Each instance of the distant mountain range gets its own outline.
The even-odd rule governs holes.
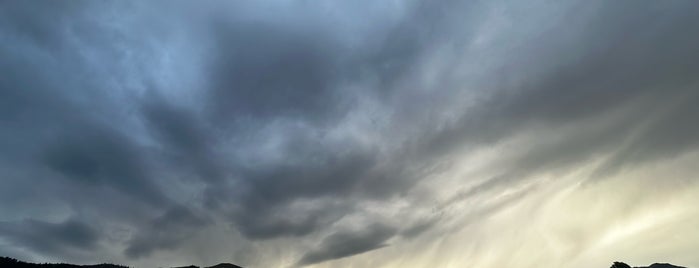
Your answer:
[[[614,262],[614,264],[609,268],[686,268],[686,267],[671,265],[673,264],[663,263],[656,263],[652,264],[649,266],[636,267],[632,267],[629,265],[625,263],[621,262]]]
[[[126,266],[110,264],[82,265],[78,265],[61,263],[57,264],[45,263],[43,264],[29,263],[6,257],[0,257],[0,268],[130,268]],[[677,266],[665,263],[655,263],[648,266],[636,267],[632,267],[629,265],[622,262],[614,262],[610,268],[685,268],[687,267]],[[243,267],[228,263],[222,263],[212,266],[202,268],[241,268]],[[189,265],[191,266],[173,267],[174,268],[201,268],[197,266]]]
[[[12,258],[6,257],[0,257],[0,268],[130,268],[127,266],[108,264],[83,265],[79,265],[60,263],[56,264],[50,263],[45,263],[41,264],[31,263],[20,261]],[[233,264],[227,263],[223,263],[203,268],[243,268]],[[201,268],[193,265],[191,266],[177,267],[180,268]]]

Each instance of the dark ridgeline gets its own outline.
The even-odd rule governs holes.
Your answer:
[[[649,266],[636,267],[632,267],[629,265],[625,263],[621,262],[614,262],[612,266],[609,268],[687,268],[685,267],[672,265],[667,263],[656,263],[652,264]]]
[[[53,264],[47,263],[41,264],[29,263],[6,257],[0,257],[0,268],[128,268],[130,267],[119,265],[109,264],[83,265],[63,264],[65,263]],[[614,262],[610,268],[685,268],[687,267],[677,266],[665,263],[655,263],[649,266],[638,267],[634,267],[622,262]],[[222,263],[216,265],[203,268],[241,268],[243,267],[228,263]],[[199,268],[198,266],[190,265],[191,266],[173,267],[176,268]]]
[[[216,265],[208,267],[203,267],[206,268],[242,268],[242,267],[228,263],[221,263]],[[177,267],[173,267],[176,268],[199,268],[198,266],[190,265],[191,266]]]
[[[218,264],[207,268],[242,268],[242,267],[228,263],[222,263]]]
[[[12,258],[6,257],[0,257],[0,268],[130,268],[126,266],[110,264],[82,265],[78,265],[61,263],[56,264],[48,263],[39,264],[23,262]],[[204,268],[242,268],[242,267],[228,263],[223,263],[208,267]],[[191,266],[178,267],[181,268],[198,268],[200,267],[191,265]]]
[[[0,268],[129,268],[125,266],[110,264],[82,265],[77,265],[61,263],[47,263],[41,264],[29,263],[17,260],[12,258],[6,257],[0,257]]]

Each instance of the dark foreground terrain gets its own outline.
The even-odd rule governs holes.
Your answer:
[[[43,264],[29,263],[6,257],[0,257],[0,268],[128,268],[128,266],[109,264],[83,265],[66,264],[62,263],[57,264],[45,263]],[[242,268],[242,267],[235,265],[227,263],[223,263],[209,267],[204,268]],[[186,266],[181,268],[200,268],[197,266]]]
[[[6,257],[0,257],[0,268],[128,268],[127,266],[108,264],[85,265],[63,264],[65,263],[53,264],[47,263],[41,264],[29,263]],[[649,266],[633,267],[622,262],[614,262],[610,268],[685,268],[687,267],[677,266],[665,263],[655,263]],[[222,263],[220,264],[203,268],[242,268],[242,267],[228,263]],[[200,268],[197,266],[190,265],[192,266],[174,267],[177,268]]]
[[[655,263],[649,266],[633,267],[625,263],[621,262],[614,262],[614,264],[610,267],[613,268],[685,268],[687,267],[677,266],[665,263]]]

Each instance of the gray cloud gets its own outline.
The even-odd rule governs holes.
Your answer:
[[[402,230],[401,229],[400,235],[405,238],[409,238],[407,239],[413,238],[429,230],[436,224],[438,223],[438,219],[430,219],[428,220],[424,220],[416,222],[413,226],[407,226],[409,227]]]
[[[649,1],[533,3],[531,8],[496,0],[488,3],[465,1],[408,1],[398,4],[362,2],[311,5],[303,2],[263,4],[204,2],[140,3],[92,2],[40,5],[30,1],[9,1],[0,5],[0,126],[0,172],[4,173],[0,207],[6,216],[2,235],[13,245],[66,260],[71,258],[62,247],[86,250],[99,244],[102,233],[79,222],[50,223],[41,218],[45,211],[54,211],[52,216],[89,215],[97,223],[130,230],[131,236],[113,238],[105,250],[123,253],[125,261],[157,260],[161,251],[177,251],[208,226],[229,226],[244,246],[269,249],[286,241],[306,241],[330,232],[317,247],[304,255],[298,264],[312,264],[355,255],[384,246],[397,234],[406,241],[422,239],[420,234],[456,222],[476,222],[525,200],[535,189],[500,200],[502,193],[550,175],[565,175],[585,165],[596,163],[587,180],[597,182],[651,162],[675,158],[698,149],[696,74],[699,60],[695,3]],[[466,175],[458,174],[464,157],[495,148],[503,155]],[[370,218],[392,214],[402,226],[373,225],[350,232],[339,227],[355,218]],[[22,217],[35,218],[27,224],[50,242],[39,246],[34,235],[12,222]],[[449,212],[464,203],[475,205],[464,221]],[[424,217],[422,210],[436,210],[437,217]],[[397,208],[407,203],[410,211]]]
[[[101,239],[100,234],[96,229],[83,222],[73,219],[69,219],[62,222],[54,223],[30,219],[17,222],[0,222],[0,236],[11,241],[14,245],[44,254],[55,256],[74,254],[74,250],[90,252],[95,250],[99,247],[99,243]]]
[[[642,157],[652,157],[657,154],[666,155],[668,150],[681,151],[694,148],[686,145],[694,140],[678,133],[690,135],[696,131],[693,126],[682,120],[683,116],[692,116],[697,113],[688,102],[678,101],[694,99],[696,95],[694,88],[695,79],[689,74],[696,71],[696,52],[691,49],[697,41],[694,37],[694,29],[687,27],[693,19],[685,5],[667,5],[656,3],[645,5],[629,5],[625,2],[612,5],[602,4],[605,8],[595,9],[596,4],[584,9],[565,28],[569,32],[562,35],[549,34],[541,36],[541,42],[530,43],[532,54],[521,56],[513,55],[504,78],[519,83],[505,82],[493,89],[493,93],[471,111],[464,114],[454,123],[442,128],[429,138],[423,150],[440,155],[458,146],[480,146],[496,143],[526,129],[542,127],[552,128],[565,127],[576,122],[589,122],[617,113],[628,113],[612,123],[601,122],[579,132],[557,144],[543,147],[514,166],[518,172],[578,163],[597,153],[613,151],[627,139],[637,138],[633,149],[645,148]],[[646,19],[652,14],[674,14],[650,20]],[[538,63],[535,68],[520,68],[520,64],[529,64]],[[554,27],[553,33],[565,31]],[[636,135],[636,131],[653,133]],[[671,135],[678,135],[676,141]],[[628,161],[633,163],[640,159]]]
[[[215,46],[212,64],[208,72],[210,106],[212,115],[220,121],[234,121],[248,118],[293,117],[313,120],[327,117],[335,119],[335,111],[343,110],[342,95],[335,90],[338,82],[337,73],[342,73],[339,56],[344,52],[329,44],[331,37],[319,30],[305,32],[299,29],[288,29],[282,25],[269,25],[243,21],[236,23],[225,22],[214,27],[213,37]]]
[[[321,241],[317,248],[306,253],[297,263],[301,265],[309,265],[329,260],[347,257],[359,254],[387,246],[386,242],[396,233],[395,228],[381,224],[374,224],[365,227],[362,231],[339,231],[328,236]]]
[[[154,219],[147,225],[136,232],[130,240],[129,245],[125,251],[126,255],[133,258],[139,258],[147,256],[156,250],[171,249],[177,248],[187,237],[192,235],[196,229],[204,226],[208,223],[207,219],[194,214],[191,210],[183,207],[175,207],[168,210],[162,215]]]
[[[209,181],[219,181],[225,178],[230,171],[221,166],[221,161],[214,148],[218,140],[214,133],[208,133],[215,130],[201,122],[194,112],[189,111],[185,108],[166,103],[162,99],[143,104],[142,112],[144,120],[154,138],[160,142],[162,153],[170,164],[187,168],[191,174],[195,175],[198,179]]]
[[[67,179],[78,180],[87,184],[108,185],[120,190],[129,195],[133,195],[154,204],[163,204],[166,200],[155,187],[149,178],[147,162],[133,145],[124,137],[119,135],[117,131],[98,127],[86,127],[73,133],[57,137],[56,141],[52,142],[47,146],[47,150],[42,157],[45,165]]]

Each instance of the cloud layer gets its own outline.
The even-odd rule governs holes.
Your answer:
[[[697,173],[699,77],[698,3],[691,1],[572,1],[568,2],[452,1],[365,1],[314,3],[304,1],[238,2],[60,2],[8,1],[0,5],[0,69],[0,253],[40,261],[91,262],[110,261],[139,266],[208,265],[226,261],[250,267],[559,267],[604,266],[616,259],[640,264],[666,260],[687,266],[699,265],[692,249],[698,246]]]

